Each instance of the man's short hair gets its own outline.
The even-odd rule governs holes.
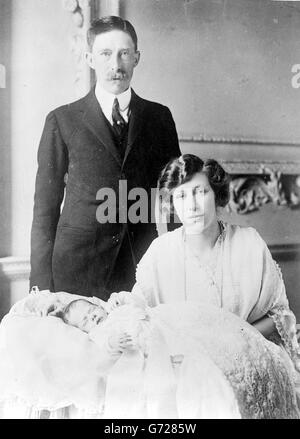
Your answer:
[[[134,45],[136,51],[138,46],[138,41],[136,32],[134,28],[130,22],[118,16],[107,16],[105,17],[99,18],[92,21],[91,25],[87,33],[87,40],[90,50],[92,49],[94,41],[97,35],[114,30],[120,30],[128,34],[132,38]]]

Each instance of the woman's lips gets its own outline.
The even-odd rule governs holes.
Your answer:
[[[194,215],[187,217],[190,219],[199,219],[204,217],[203,213],[202,215],[198,214],[200,215]]]

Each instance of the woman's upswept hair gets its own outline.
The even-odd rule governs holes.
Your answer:
[[[164,194],[170,197],[171,205],[171,209],[173,206],[171,192],[177,187],[191,180],[196,173],[202,172],[206,174],[210,185],[215,195],[215,199],[216,207],[225,207],[229,200],[229,187],[230,177],[216,160],[212,159],[202,160],[198,157],[192,154],[185,154],[177,158],[170,160],[161,173],[158,182],[158,188],[163,199]]]

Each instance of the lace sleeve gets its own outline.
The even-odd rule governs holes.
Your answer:
[[[282,342],[286,350],[293,361],[296,367],[300,372],[300,350],[297,338],[297,334],[296,319],[294,313],[290,309],[280,268],[274,260],[273,261],[277,274],[280,279],[280,291],[270,310],[268,311],[267,315],[272,318]]]

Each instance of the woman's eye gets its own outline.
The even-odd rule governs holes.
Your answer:
[[[111,56],[109,55],[112,54],[108,51],[104,51],[99,54],[105,57]]]
[[[186,196],[185,195],[184,193],[179,193],[181,194],[178,194],[174,197],[177,199],[182,199]]]
[[[209,191],[209,189],[197,188],[196,193],[197,195],[204,194],[208,193]]]

